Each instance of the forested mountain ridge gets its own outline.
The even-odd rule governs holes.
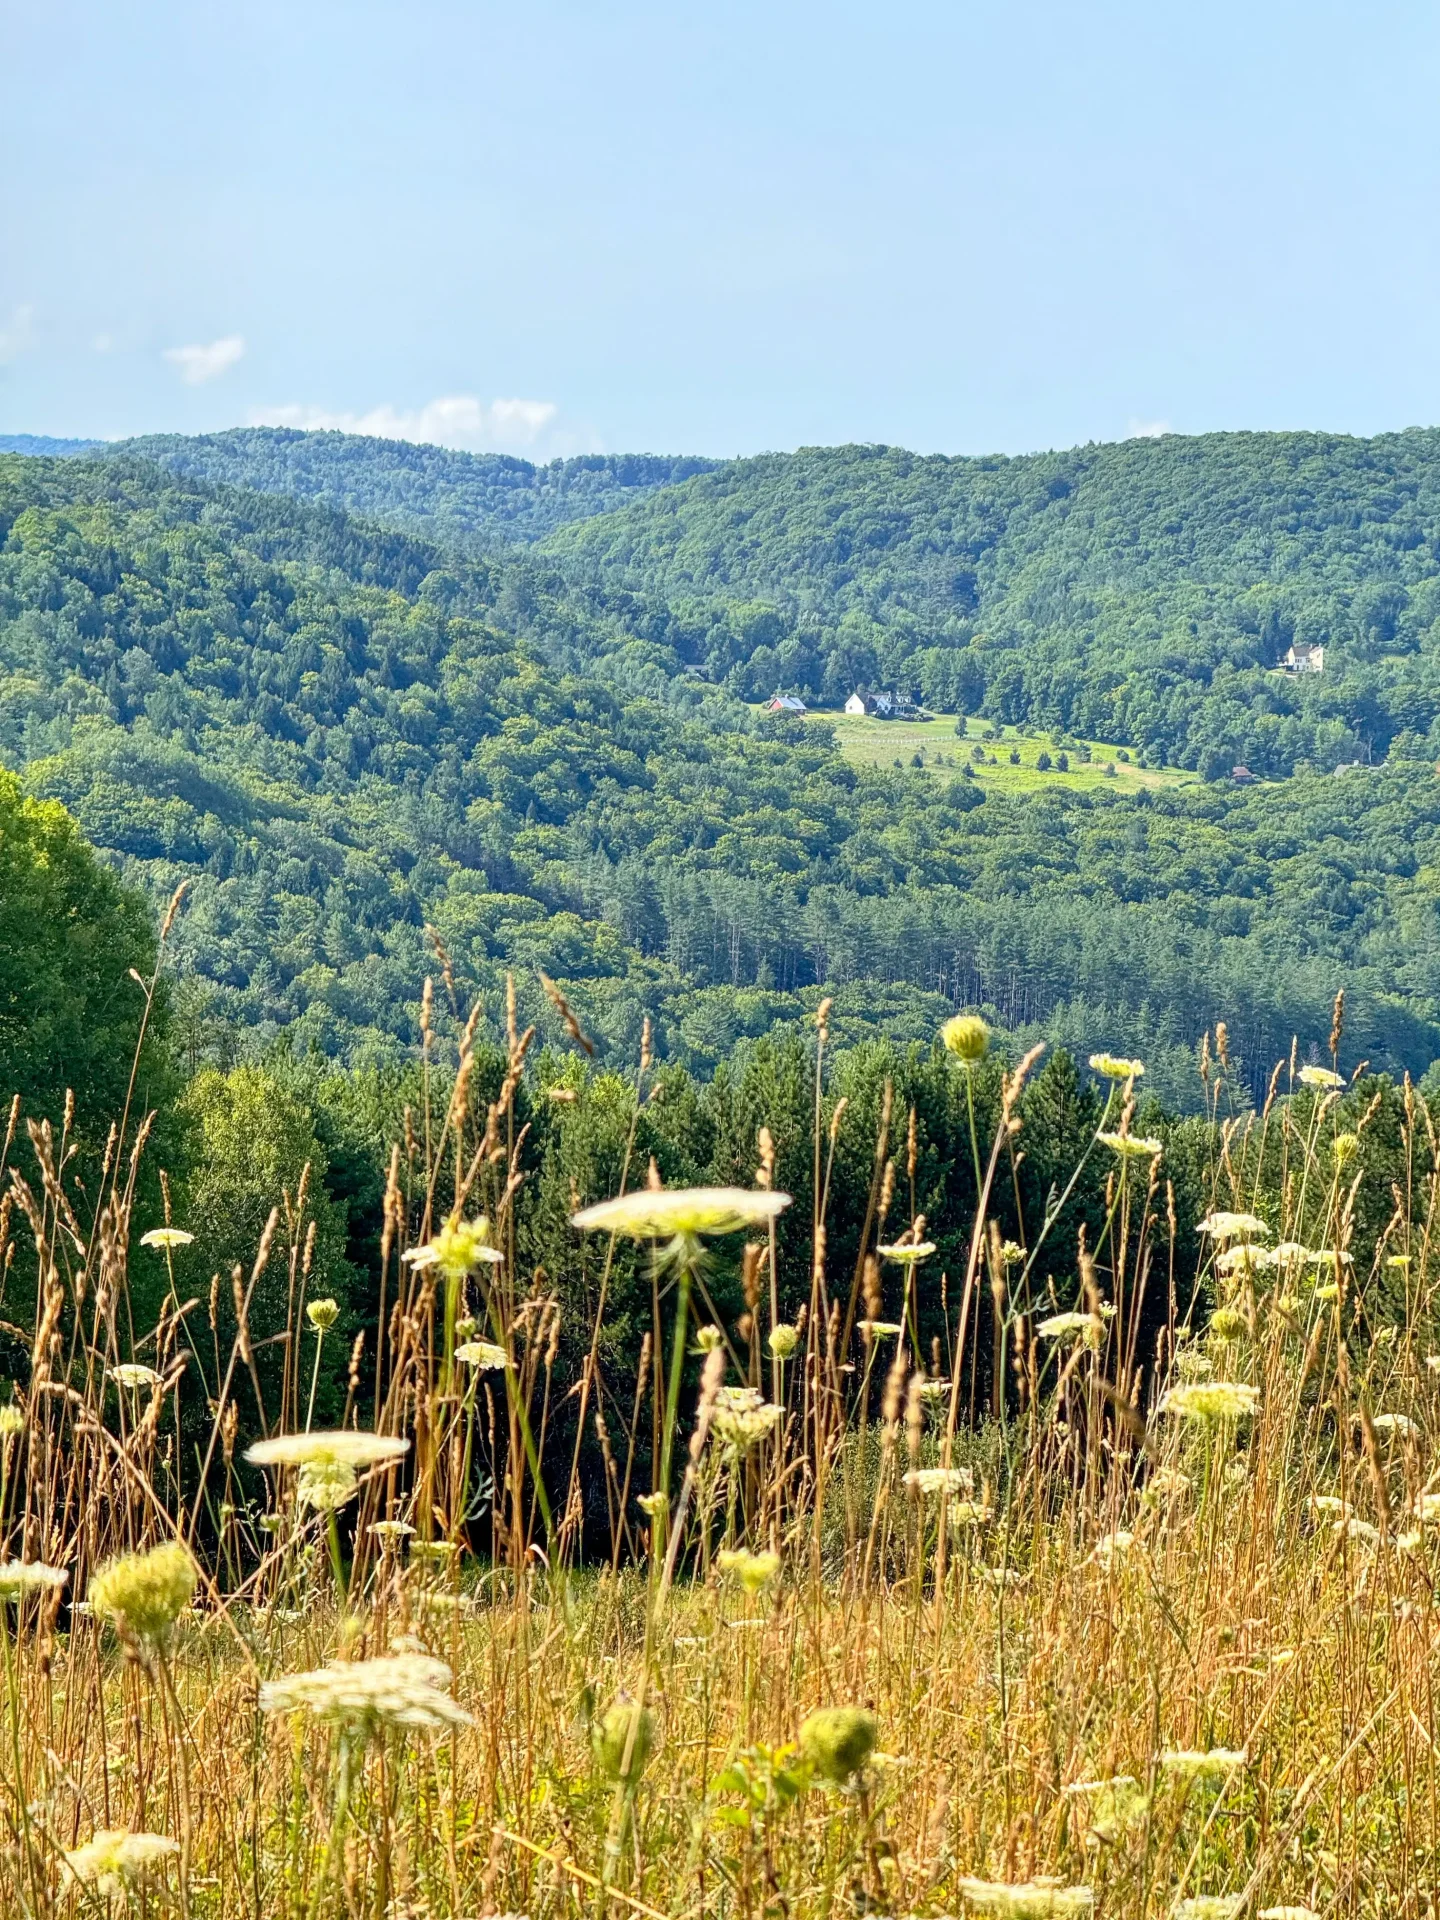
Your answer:
[[[638,455],[582,455],[538,465],[507,454],[473,454],[434,445],[335,432],[254,427],[201,436],[153,435],[113,443],[103,450],[110,457],[148,459],[179,475],[293,497],[343,510],[469,548],[502,539],[523,542],[537,539],[561,524],[618,508],[653,489],[681,482],[715,464],[697,457]]]
[[[849,767],[820,726],[776,727],[681,673],[679,659],[596,600],[574,599],[526,555],[470,561],[324,508],[184,480],[137,461],[0,459],[0,755],[39,797],[62,799],[95,845],[158,902],[184,877],[194,892],[176,933],[181,1023],[194,1058],[278,1034],[338,1057],[395,1056],[415,1040],[415,1007],[437,930],[453,960],[460,1000],[477,987],[496,998],[514,967],[530,1014],[558,1033],[535,982],[539,967],[558,978],[606,1056],[633,1056],[648,1012],[663,1053],[704,1066],[835,992],[837,1031],[925,1038],[952,1007],[979,1002],[1019,1034],[1141,1051],[1163,1096],[1192,1099],[1195,1037],[1220,1017],[1257,1076],[1291,1043],[1323,1049],[1335,987],[1350,990],[1350,1041],[1376,1064],[1422,1071],[1440,1051],[1440,781],[1402,740],[1384,768],[1255,792],[1209,789],[1131,801],[1077,794],[982,800],[971,782]]]
[[[1402,729],[1428,731],[1440,710],[1440,431],[1416,430],[1366,440],[1310,433],[1239,433],[1137,440],[1013,458],[948,458],[862,445],[734,461],[612,513],[550,534],[544,548],[577,578],[644,593],[672,608],[664,639],[751,698],[785,685],[819,698],[842,699],[855,685],[912,681],[930,703],[1128,744],[1215,778],[1238,762],[1277,776],[1308,760],[1322,767],[1384,753]],[[1326,645],[1325,673],[1292,679],[1273,670],[1295,640]]]
[[[100,450],[104,443],[91,440],[20,434],[0,434],[0,454],[13,454],[41,457],[67,457]]]

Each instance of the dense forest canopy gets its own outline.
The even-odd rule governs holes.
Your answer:
[[[154,435],[111,444],[104,452],[121,458],[142,457],[182,475],[297,497],[460,543],[536,540],[561,524],[618,508],[649,491],[678,483],[716,464],[700,458],[641,455],[582,455],[538,465],[510,455],[469,453],[433,445],[322,431],[255,427],[202,436]]]
[[[339,1059],[396,1059],[413,1045],[419,983],[449,953],[459,1002],[476,987],[498,997],[509,968],[545,1032],[561,1031],[535,983],[538,968],[557,978],[606,1057],[632,1059],[648,1012],[663,1055],[706,1069],[834,992],[840,1037],[927,1038],[954,1006],[979,1003],[1016,1035],[1142,1051],[1158,1093],[1191,1102],[1196,1037],[1223,1018],[1256,1086],[1298,1032],[1303,1053],[1324,1045],[1335,988],[1350,989],[1350,1040],[1373,1064],[1422,1072],[1440,1051],[1440,964],[1436,960],[1440,792],[1418,725],[1394,736],[1384,765],[1248,791],[1219,786],[1133,798],[1062,792],[982,798],[972,781],[846,764],[822,724],[772,723],[685,669],[682,616],[653,593],[575,580],[535,548],[473,556],[315,504],[214,484],[114,457],[0,460],[0,755],[35,796],[64,801],[96,847],[157,902],[188,877],[193,899],[175,932],[177,1028],[194,1063],[280,1037]]]
[[[1427,734],[1440,711],[1440,432],[1415,430],[1367,440],[1309,433],[1238,433],[1137,440],[1013,458],[948,458],[864,445],[727,461],[596,455],[544,465],[352,436],[257,428],[201,437],[158,436],[105,449],[112,457],[143,453],[182,474],[314,500],[470,550],[536,543],[587,601],[751,701],[782,687],[837,704],[859,685],[909,685],[932,706],[1128,744],[1149,758],[1223,778],[1238,763],[1265,777],[1381,757],[1402,730]],[[1325,673],[1296,677],[1277,670],[1289,646],[1324,644]]]
[[[1357,438],[1296,433],[1170,436],[1008,459],[922,457],[891,448],[855,446],[737,461],[549,539],[548,549],[578,576],[662,598],[674,610],[666,639],[755,697],[777,683],[834,700],[861,683],[909,681],[933,704],[1120,741],[1215,778],[1240,761],[1264,775],[1382,755],[1400,730],[1428,731],[1440,710],[1440,431]],[[1326,646],[1325,673],[1292,679],[1274,670],[1294,641]],[[768,624],[750,611],[751,647],[734,647],[735,605],[771,608]]]

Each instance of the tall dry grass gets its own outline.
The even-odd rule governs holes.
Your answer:
[[[1109,1163],[1105,1232],[1073,1250],[1074,1306],[1031,1310],[1037,1260],[1061,1264],[1042,1220],[1005,1245],[989,1203],[1024,1144],[1018,1100],[1033,1057],[1009,1072],[995,1136],[972,1139],[980,1197],[964,1271],[940,1276],[917,1219],[894,1226],[914,1133],[886,1108],[857,1284],[825,1268],[827,1166],[844,1114],[824,1119],[825,1009],[816,1050],[814,1250],[807,1309],[792,1330],[778,1324],[771,1144],[762,1133],[749,1196],[646,1195],[599,1221],[602,1273],[596,1331],[578,1379],[557,1378],[558,1296],[515,1262],[514,1205],[527,1169],[514,1103],[530,1049],[511,1002],[508,1079],[480,1117],[468,1105],[471,1018],[445,1109],[420,1114],[390,1161],[378,1356],[353,1356],[342,1440],[305,1438],[326,1311],[309,1297],[305,1194],[282,1195],[255,1258],[193,1301],[173,1291],[156,1328],[133,1326],[126,1278],[145,1121],[117,1123],[92,1219],[78,1218],[64,1177],[73,1142],[11,1111],[4,1222],[36,1284],[30,1363],[0,1437],[0,1599],[6,1702],[0,1775],[0,1911],[293,1915],[1011,1913],[1429,1915],[1438,1873],[1432,1692],[1440,1358],[1431,1353],[1437,1144],[1425,1104],[1406,1088],[1402,1181],[1385,1231],[1356,1245],[1356,1137],[1338,1126],[1339,1074],[1280,1073],[1263,1112],[1220,1117],[1224,1056],[1204,1060],[1212,1129],[1210,1262],[1195,1298],[1177,1298],[1164,1154],[1134,1134],[1134,1075],[1119,1061],[1093,1152]],[[631,1393],[606,1401],[595,1365],[615,1240],[605,1226],[654,1241],[656,1319]],[[704,1307],[707,1239],[738,1212],[755,1220],[743,1254],[744,1319],[712,1331]],[[562,1401],[601,1444],[610,1551],[583,1555],[580,1445],[556,1466],[553,1432]],[[287,1325],[252,1329],[248,1304],[272,1262],[288,1270]],[[244,1465],[254,1436],[287,1437],[300,1464]],[[946,1031],[961,1075],[988,1044],[973,1020]],[[944,1299],[944,1335],[919,1351],[917,1304]],[[279,1351],[279,1390],[262,1388],[266,1340]],[[362,1434],[405,1443],[368,1460]]]

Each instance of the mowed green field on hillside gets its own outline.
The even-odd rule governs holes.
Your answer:
[[[1006,726],[1000,739],[992,739],[992,723],[973,717],[966,719],[964,737],[957,736],[955,715],[939,715],[926,721],[890,720],[815,711],[808,720],[833,726],[843,756],[854,765],[912,767],[946,777],[960,774],[966,764],[981,787],[1010,792],[1034,791],[1058,785],[1074,790],[1104,789],[1119,792],[1166,788],[1197,782],[1198,776],[1190,771],[1139,767],[1124,748],[1097,742],[1075,742],[1062,749],[1047,735],[1031,734]],[[1049,769],[1038,766],[1041,754],[1049,755]],[[1057,764],[1063,752],[1069,767],[1062,771]],[[1088,746],[1089,760],[1081,757]]]

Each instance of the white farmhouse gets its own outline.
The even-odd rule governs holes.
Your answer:
[[[1284,671],[1295,674],[1320,673],[1324,671],[1325,649],[1323,644],[1318,645],[1306,642],[1296,642],[1289,647],[1281,662]]]

